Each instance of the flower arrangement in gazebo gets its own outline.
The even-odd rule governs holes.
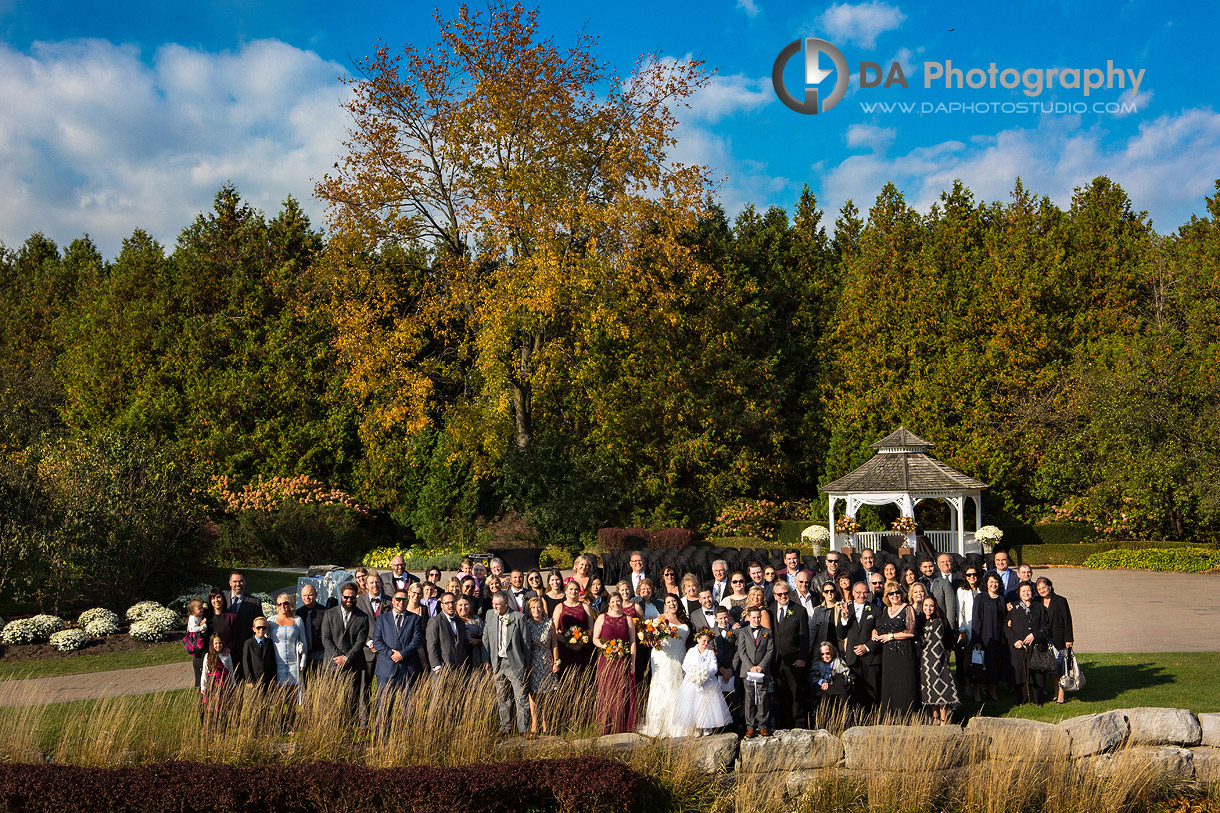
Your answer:
[[[912,534],[916,532],[917,526],[914,518],[909,516],[901,516],[891,524],[891,531],[903,534]]]
[[[831,536],[826,527],[820,524],[814,524],[804,529],[801,533],[801,541],[812,549],[815,555],[821,555],[824,546],[830,542]]]
[[[836,533],[851,534],[856,533],[862,530],[861,526],[850,516],[845,515],[837,519],[835,526]]]
[[[1003,538],[1003,531],[994,525],[986,525],[977,529],[975,533],[975,539],[980,545],[984,554],[990,554],[994,548]]]

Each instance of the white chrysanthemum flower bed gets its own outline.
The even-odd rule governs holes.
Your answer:
[[[80,649],[87,641],[89,637],[85,631],[80,629],[67,629],[52,634],[49,638],[50,645],[55,649],[59,651],[74,651]]]
[[[87,623],[83,627],[84,631],[90,637],[97,638],[120,633],[120,628],[117,614],[110,613],[110,617],[97,617]]]
[[[251,598],[258,600],[261,604],[262,610],[262,614],[269,619],[274,617],[277,613],[277,609],[275,605],[274,598],[264,592],[249,593]]]
[[[133,622],[141,620],[146,617],[149,613],[167,610],[165,606],[157,602],[149,600],[145,600],[132,605],[125,613],[126,618],[129,622]]]
[[[4,626],[3,631],[3,642],[9,645],[34,643],[48,640],[52,634],[64,629],[66,625],[62,619],[54,616],[44,614],[14,621]]]
[[[99,607],[86,610],[79,615],[77,623],[80,627],[85,628],[91,623],[98,620],[107,620],[117,626],[119,620],[119,616],[111,610]]]
[[[181,614],[186,614],[186,606],[189,601],[193,599],[198,599],[204,602],[206,607],[206,600],[213,586],[206,584],[197,584],[187,590],[168,604],[168,607]]]
[[[162,640],[172,631],[180,626],[181,618],[176,612],[156,602],[143,600],[127,610],[127,618],[132,621],[128,632],[132,639],[144,642],[154,642]]]

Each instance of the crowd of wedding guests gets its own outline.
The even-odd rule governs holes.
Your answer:
[[[895,557],[863,550],[853,559],[835,550],[811,563],[794,549],[786,551],[782,569],[752,561],[743,572],[730,572],[724,560],[712,562],[710,582],[665,564],[657,575],[646,573],[642,554],[632,552],[627,577],[606,585],[592,556],[577,557],[571,573],[507,570],[497,558],[485,565],[463,559],[458,574],[444,583],[437,567],[416,578],[396,556],[387,572],[360,568],[325,607],[311,584],[302,587],[298,602],[285,593],[276,598],[276,616],[265,618],[260,602],[247,596],[241,573],[189,607],[188,629],[208,642],[193,664],[205,719],[232,704],[242,688],[264,687],[282,731],[292,732],[295,709],[311,676],[327,673],[344,688],[352,720],[367,730],[373,712],[386,719],[414,686],[434,675],[485,673],[496,690],[500,732],[532,735],[548,732],[547,698],[565,681],[585,681],[596,690],[595,716],[603,734],[638,730],[650,736],[684,736],[734,728],[751,737],[879,712],[944,725],[964,695],[995,700],[1001,683],[1022,703],[1065,702],[1059,682],[1073,646],[1071,611],[1048,578],[1033,579],[1029,566],[1011,567],[1008,555],[958,557],[950,554]]]

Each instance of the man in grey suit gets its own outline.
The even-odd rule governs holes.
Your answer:
[[[700,629],[705,627],[711,629],[715,627],[715,613],[716,607],[711,587],[703,587],[698,593],[699,607],[689,613],[692,632],[696,632]]]
[[[344,691],[348,694],[349,713],[355,718],[362,674],[364,667],[363,650],[371,635],[370,618],[356,607],[356,588],[354,583],[348,582],[340,590],[340,605],[328,610],[323,620],[322,632],[324,652],[324,664],[328,670],[339,674]]]
[[[445,592],[439,600],[440,612],[427,624],[426,641],[428,660],[434,675],[446,667],[456,670],[465,670],[468,659],[468,649],[465,623],[456,618],[456,598],[452,592]]]
[[[753,738],[756,732],[764,737],[769,736],[769,705],[766,682],[770,674],[774,653],[772,633],[761,625],[761,608],[751,607],[747,613],[749,626],[736,632],[737,652],[734,662],[738,678],[744,685],[744,698],[743,707],[746,727],[745,738]],[[749,675],[757,675],[752,680]]]
[[[517,733],[525,734],[529,724],[529,708],[526,693],[527,670],[530,664],[530,651],[525,631],[524,614],[512,610],[510,598],[503,591],[492,595],[492,609],[486,614],[484,633],[499,711],[500,733],[504,735],[512,734],[512,703],[516,704]]]
[[[948,553],[941,553],[937,558],[937,564],[938,572],[929,580],[928,589],[929,593],[936,601],[945,617],[947,627],[951,632],[951,637],[946,635],[946,641],[957,641],[958,602],[956,593],[958,584],[953,577],[953,559]]]

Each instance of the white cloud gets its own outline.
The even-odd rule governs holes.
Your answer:
[[[133,228],[144,228],[168,246],[199,212],[208,209],[218,187],[231,180],[248,203],[273,215],[287,196],[295,196],[318,225],[323,208],[312,196],[312,178],[321,176],[339,155],[348,120],[341,104],[348,92],[337,80],[342,66],[275,40],[253,41],[233,52],[209,53],[173,44],[160,47],[146,63],[137,49],[98,40],[35,43],[27,54],[0,45],[0,186],[10,192],[0,200],[0,240],[13,248],[37,230],[64,244],[88,231],[106,256],[114,256]]]
[[[854,155],[831,167],[821,163],[813,169],[821,175],[821,200],[828,211],[835,211],[850,197],[862,211],[868,211],[885,181],[894,181],[912,205],[924,212],[959,177],[979,200],[1006,200],[1019,175],[1025,187],[1038,195],[1048,195],[1059,207],[1069,207],[1074,189],[1103,174],[1125,187],[1135,209],[1151,211],[1158,231],[1170,232],[1201,208],[1202,199],[1213,192],[1215,178],[1220,178],[1220,114],[1207,109],[1190,109],[1142,123],[1133,136],[1110,146],[1100,125],[1082,131],[1076,118],[1047,116],[1034,128],[1015,128],[965,141],[949,140],[896,155],[871,154]]]
[[[690,99],[690,115],[712,122],[737,113],[754,111],[777,100],[769,77],[754,79],[741,74],[715,76],[709,84],[695,93]]]
[[[867,49],[875,47],[876,37],[885,32],[896,29],[905,21],[906,17],[898,8],[876,0],[871,2],[854,4],[840,3],[830,6],[818,19],[818,29],[836,44],[855,44]]]
[[[846,143],[849,148],[867,147],[878,153],[883,152],[895,138],[896,130],[892,128],[885,128],[867,124],[853,124],[848,127],[845,137]]]
[[[755,0],[738,0],[736,8],[744,10],[748,17],[756,17],[760,11]]]

